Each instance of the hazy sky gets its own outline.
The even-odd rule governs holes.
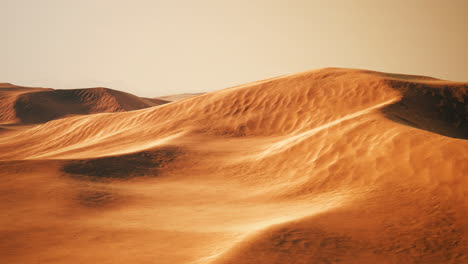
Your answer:
[[[210,91],[280,75],[324,67],[360,68],[391,72],[428,75],[451,80],[468,81],[468,0],[396,0],[392,1],[376,0],[230,0],[169,0],[165,1],[151,0],[0,0],[0,60],[0,81],[22,85],[58,88],[78,88],[104,86],[148,97],[177,93]]]

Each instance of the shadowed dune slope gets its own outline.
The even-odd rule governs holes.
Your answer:
[[[86,263],[211,263],[215,264],[286,263],[468,263],[468,197],[467,84],[419,76],[392,74],[362,70],[327,68],[255,82],[205,94],[164,105],[128,112],[102,113],[63,118],[3,133],[0,138],[0,208],[9,214],[0,221],[0,256],[10,263],[68,263],[72,261]]]
[[[29,124],[43,123],[48,121],[67,116],[99,113],[106,112],[119,112],[146,108],[167,103],[167,101],[156,99],[142,98],[126,93],[106,88],[93,88],[62,90],[58,90],[43,88],[36,88],[22,87],[9,84],[0,84],[0,106],[1,116],[0,121],[4,124],[12,123]]]
[[[387,117],[398,122],[451,137],[468,139],[468,85],[464,84],[456,85],[452,83],[439,81],[425,82],[420,83],[416,82],[397,80],[387,80],[388,84],[401,92],[403,96],[402,100],[383,109]]]
[[[53,89],[41,88],[23,87],[14,85],[9,83],[0,83],[0,124],[8,124],[17,122],[16,112],[14,111],[16,101],[20,95],[34,92],[45,91],[50,91]]]

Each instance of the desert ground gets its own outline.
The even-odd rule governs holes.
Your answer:
[[[2,263],[145,263],[168,264],[315,264],[338,263],[361,264],[442,263],[467,264],[468,258],[468,83],[446,81],[429,77],[337,68],[326,68],[264,80],[208,93],[145,98],[105,88],[62,90],[24,87],[6,83],[0,85],[0,257]]]

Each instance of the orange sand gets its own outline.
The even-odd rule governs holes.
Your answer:
[[[7,129],[0,134],[0,207],[4,215],[0,220],[0,256],[3,263],[134,263],[183,264],[210,263],[216,264],[279,263],[468,263],[468,84],[444,81],[426,77],[390,74],[360,70],[327,68],[262,81],[209,93],[172,103],[128,112],[94,113],[57,119],[44,123]],[[2,120],[12,120],[3,116],[11,103],[1,103]],[[27,114],[33,120],[42,114],[38,112]],[[58,117],[65,108],[58,108]]]

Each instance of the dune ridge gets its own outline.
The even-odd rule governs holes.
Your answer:
[[[0,254],[6,261],[27,263],[33,261],[52,263],[82,262],[127,263],[288,263],[468,263],[468,171],[467,110],[468,84],[420,76],[395,74],[353,69],[325,68],[241,85],[162,105],[126,112],[99,113],[63,118],[3,133],[0,138],[0,175],[4,180],[0,186],[0,207],[8,212],[8,217],[1,220]]]

